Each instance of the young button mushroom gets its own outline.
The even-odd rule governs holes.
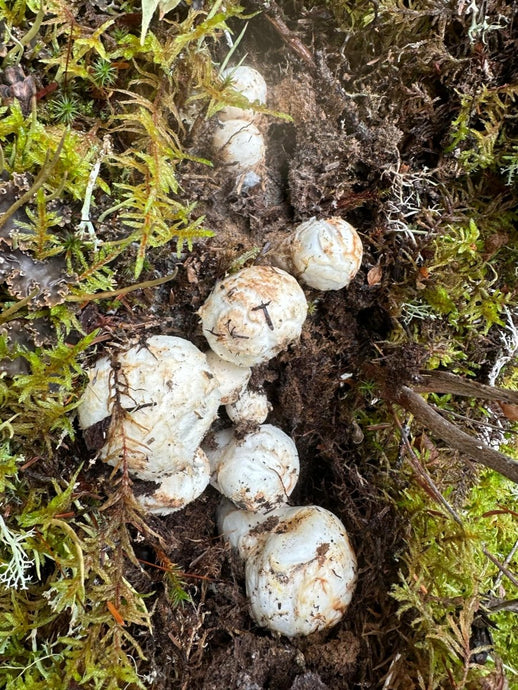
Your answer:
[[[244,173],[259,166],[264,161],[265,153],[265,146],[263,136],[255,125],[245,120],[233,119],[218,124],[214,132],[212,142],[214,151],[220,163],[227,166],[234,166],[237,172]]]
[[[318,506],[288,507],[278,511],[279,521],[273,530],[260,535],[258,545],[247,558],[245,572],[247,594],[250,600],[253,618],[260,625],[289,636],[308,635],[318,630],[333,626],[341,619],[350,602],[355,587],[357,563],[344,526],[335,515]]]
[[[269,516],[259,513],[255,513],[239,509],[229,499],[223,498],[217,510],[217,517],[218,531],[237,553],[242,560],[246,560],[256,547],[257,549],[258,537],[256,530],[260,533],[262,524],[270,525],[272,521],[277,525],[278,519],[273,517],[271,521]],[[274,516],[277,511],[273,511]]]
[[[275,426],[264,424],[241,439],[234,436],[228,437],[228,432],[215,434],[216,449],[206,450],[211,466],[211,484],[238,507],[248,511],[266,513],[285,502],[293,490],[298,479],[299,471],[299,460],[296,447],[292,439]]]
[[[231,67],[224,70],[222,74],[223,78],[230,79],[232,88],[243,96],[251,103],[256,103],[263,105],[266,103],[267,87],[265,80],[259,72],[253,68],[242,65],[237,67]],[[233,106],[227,106],[218,112],[219,119],[223,121],[239,119],[252,122],[256,114],[253,109],[245,109]]]
[[[282,241],[277,248],[278,255],[273,258],[274,263],[291,272],[298,278],[311,287],[321,290],[338,290],[349,285],[361,266],[363,249],[361,239],[352,225],[338,217],[333,217],[325,220],[311,219],[299,225],[292,235]]]
[[[263,424],[272,408],[264,392],[255,390],[245,389],[240,394],[236,401],[224,407],[229,417],[234,424],[245,423],[258,425]]]
[[[191,342],[176,337],[152,336],[147,341],[117,355],[113,361],[105,357],[99,360],[89,372],[90,381],[78,408],[79,422],[87,441],[92,440],[102,459],[117,467],[124,459],[130,471],[140,479],[158,481],[179,471],[192,461],[202,440],[216,416],[220,401],[218,382],[202,353]]]
[[[246,592],[251,604],[252,615],[258,624],[288,636],[308,635],[318,630],[333,626],[341,619],[349,604],[356,584],[356,559],[343,524],[335,515],[318,506],[296,507],[285,506],[273,511],[261,521],[250,512],[225,509],[220,513],[219,523],[223,533],[245,561]]]
[[[252,366],[267,361],[299,339],[307,313],[307,303],[304,293],[295,279],[283,270],[268,266],[251,266],[229,276],[218,283],[200,310],[203,332],[212,350],[225,360],[242,367]]]

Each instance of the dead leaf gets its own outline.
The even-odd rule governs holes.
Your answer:
[[[499,404],[502,411],[504,415],[508,420],[513,421],[518,421],[518,404],[512,404],[500,402]]]
[[[380,284],[383,273],[381,266],[378,264],[370,269],[367,274],[367,281],[370,287],[372,286]]]

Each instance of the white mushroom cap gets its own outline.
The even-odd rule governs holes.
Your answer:
[[[283,270],[268,266],[251,266],[229,276],[217,284],[199,311],[202,321],[203,331],[212,350],[224,359],[242,367],[252,366],[269,360],[299,338],[307,313],[307,302],[303,291],[295,279]]]
[[[238,398],[250,379],[251,373],[250,367],[241,367],[224,360],[211,350],[208,350],[205,354],[207,361],[218,381],[221,399],[221,404],[225,405],[235,402]]]
[[[260,391],[245,389],[241,393],[235,402],[226,405],[225,409],[231,421],[236,424],[242,422],[247,422],[259,425],[265,421],[272,408],[265,393]]]
[[[231,83],[232,87],[250,101],[250,103],[258,103],[263,106],[266,103],[267,87],[265,80],[259,72],[253,68],[242,65],[237,67],[231,67],[224,70],[222,76],[225,78],[231,78]],[[252,121],[255,116],[253,109],[244,109],[232,106],[227,106],[218,112],[218,117],[223,121],[233,119],[238,119]]]
[[[275,512],[280,521],[274,528],[257,535],[244,551],[246,559],[246,587],[254,619],[260,625],[289,636],[306,635],[335,624],[340,620],[351,600],[356,581],[356,559],[344,527],[338,518],[328,511],[318,506],[286,507]],[[246,538],[242,533],[238,541],[246,544]]]
[[[310,286],[320,290],[338,290],[348,285],[357,273],[361,265],[363,249],[361,239],[352,225],[338,217],[334,217],[324,220],[310,219],[297,227],[291,239],[291,258],[295,271],[296,276]]]
[[[222,164],[236,166],[237,171],[246,172],[263,162],[265,155],[265,146],[263,137],[255,125],[245,120],[236,119],[225,121],[217,126],[213,135],[213,150]]]
[[[149,494],[140,495],[137,500],[147,512],[159,515],[166,515],[178,511],[201,495],[209,483],[210,473],[210,467],[208,459],[202,450],[198,449],[191,461],[176,469],[174,473],[163,478],[158,489]]]
[[[202,353],[190,342],[180,338],[164,336],[152,336],[145,344],[137,345],[117,355],[115,369],[107,358],[100,359],[89,372],[90,381],[78,408],[79,423],[83,430],[112,416],[105,443],[99,455],[110,464],[116,466],[120,463],[124,453],[130,471],[141,479],[152,480],[172,474],[191,462],[203,438],[216,416],[220,401],[218,382]],[[121,408],[118,414],[114,404],[117,393]]]
[[[233,436],[226,445],[220,445],[220,452],[208,452],[209,460],[211,464],[211,484],[238,507],[249,511],[267,513],[286,501],[293,490],[298,479],[299,471],[299,461],[296,447],[292,439],[280,429],[272,425],[264,424],[241,439]],[[220,435],[220,442],[224,439]]]

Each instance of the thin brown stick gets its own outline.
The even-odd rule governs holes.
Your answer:
[[[518,586],[518,580],[512,572],[502,563],[484,547],[483,547],[482,551],[498,568],[500,572],[504,574],[517,588]]]
[[[456,512],[439,490],[435,483],[422,464],[410,443],[406,432],[398,418],[396,413],[393,411],[394,420],[400,431],[404,447],[407,451],[409,456],[409,461],[413,469],[417,476],[419,482],[431,497],[448,512],[457,523],[462,526],[462,521]]]
[[[487,446],[481,441],[466,433],[444,418],[437,412],[431,408],[419,394],[407,386],[402,386],[393,399],[406,410],[412,413],[417,420],[453,448],[466,455],[476,462],[484,465],[496,471],[518,484],[518,463],[511,458]]]
[[[420,393],[429,392],[434,392],[486,399],[511,403],[518,404],[518,392],[487,385],[446,372],[434,371],[429,372],[421,372],[419,382],[413,386],[413,390]]]
[[[264,15],[278,33],[281,38],[290,48],[294,52],[310,67],[315,71],[316,65],[312,55],[308,49],[300,40],[289,28],[280,16],[280,11],[278,5],[272,0],[269,4],[270,11]]]
[[[32,198],[43,184],[45,183],[53,169],[59,160],[60,155],[67,133],[65,129],[54,154],[51,159],[49,151],[39,173],[31,187],[0,216],[0,228],[2,228],[12,215]]]
[[[113,291],[109,291],[94,293],[86,293],[82,295],[69,295],[65,297],[65,301],[70,302],[85,302],[103,299],[107,299],[118,298],[137,290],[141,289],[145,289],[163,284],[174,279],[178,272],[177,267],[172,273],[164,277],[143,282]]]

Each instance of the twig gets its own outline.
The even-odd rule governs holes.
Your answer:
[[[280,11],[278,5],[272,0],[269,4],[270,11],[276,16],[266,13],[265,17],[272,25],[286,44],[309,66],[316,71],[316,65],[312,55],[308,49],[300,40],[289,28],[279,16]]]
[[[466,455],[476,462],[480,463],[496,471],[518,484],[518,463],[511,458],[487,446],[479,440],[461,430],[438,413],[415,391],[407,386],[402,386],[396,394],[391,396],[391,399],[413,414],[417,421],[424,425],[453,448]]]
[[[423,487],[439,504],[443,506],[446,510],[458,524],[462,526],[462,521],[455,511],[438,489],[435,483],[422,465],[417,456],[408,439],[406,432],[394,411],[392,411],[395,422],[399,429],[405,447],[408,451],[410,456],[409,461],[412,467],[420,479]]]
[[[498,568],[517,588],[518,586],[518,578],[513,575],[509,569],[494,556],[484,547],[483,547],[482,551]]]
[[[474,381],[446,372],[434,371],[430,372],[421,372],[419,382],[413,386],[413,390],[417,392],[437,392],[447,394],[451,394],[469,397],[473,397],[518,404],[518,392],[487,385]]]
[[[101,299],[107,299],[121,297],[131,292],[138,290],[157,286],[165,283],[175,278],[178,272],[177,268],[172,273],[164,277],[153,280],[146,281],[113,291],[109,291],[94,293],[79,295],[68,295],[64,300],[68,302],[84,302]]]
[[[51,160],[48,154],[38,175],[30,189],[26,192],[5,211],[0,217],[0,227],[1,229],[10,217],[20,208],[29,201],[38,190],[45,182],[59,160],[60,154],[67,134],[67,130],[65,130],[60,140],[57,148]]]

